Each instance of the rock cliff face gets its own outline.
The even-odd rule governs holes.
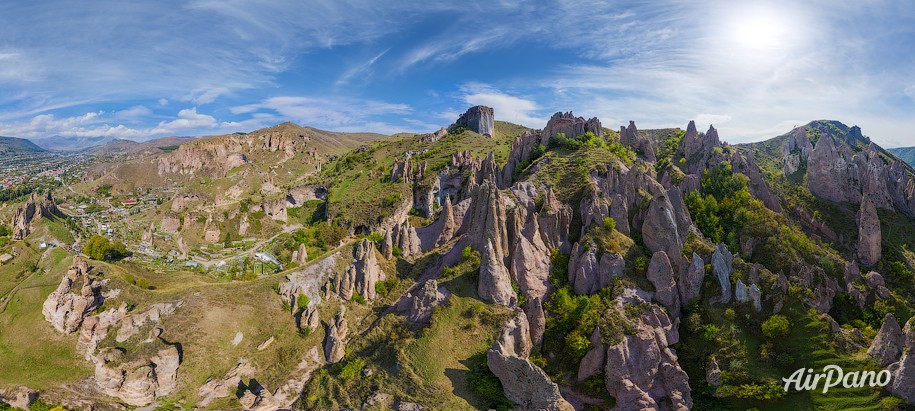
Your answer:
[[[563,113],[558,111],[550,119],[542,132],[540,143],[546,146],[549,144],[549,139],[559,133],[563,133],[566,138],[574,138],[585,134],[590,131],[596,136],[603,137],[603,130],[600,122],[596,117],[588,120],[582,117],[576,117],[570,112]]]
[[[338,275],[334,283],[335,290],[341,298],[348,300],[352,298],[354,291],[368,300],[372,300],[378,296],[374,286],[380,281],[384,281],[386,277],[377,260],[374,243],[367,239],[362,239],[355,247],[353,253],[353,261],[344,273]]]
[[[478,288],[478,292],[481,298],[489,302],[505,306],[512,306],[517,304],[517,298],[511,286],[511,277],[500,256],[491,242],[487,242],[483,249],[480,270]]]
[[[280,162],[287,161],[300,152],[306,153],[313,159],[316,153],[307,145],[311,140],[300,127],[291,123],[283,124],[244,135],[233,134],[196,140],[182,144],[172,153],[158,159],[158,175],[174,174],[187,175],[205,175],[213,177],[223,177],[230,170],[250,162],[250,155],[258,153],[280,153]]]
[[[494,112],[491,107],[481,106],[474,106],[469,109],[463,114],[458,119],[450,128],[460,127],[462,126],[481,135],[492,137],[494,132]]]
[[[15,212],[11,225],[13,230],[13,240],[22,240],[31,233],[33,221],[43,217],[51,217],[57,213],[57,206],[50,192],[48,192],[46,196],[39,200],[35,193],[32,193],[26,203]]]
[[[859,211],[857,216],[858,228],[858,257],[860,262],[866,266],[871,266],[877,263],[881,259],[882,249],[882,240],[880,222],[875,205],[866,194],[862,198]]]
[[[732,292],[730,278],[733,271],[732,263],[733,261],[733,256],[724,244],[719,244],[714,253],[712,259],[712,263],[713,271],[718,281],[721,288],[721,293],[720,302],[727,304],[730,301]]]
[[[500,380],[507,398],[517,404],[520,410],[569,411],[575,410],[560,394],[558,386],[550,380],[548,376],[528,359],[532,348],[532,344],[529,336],[528,321],[524,313],[518,310],[515,317],[506,322],[501,331],[499,338],[487,352],[487,364],[490,369]]]
[[[680,307],[680,300],[675,275],[667,254],[663,251],[658,251],[653,254],[647,270],[647,279],[651,281],[655,288],[655,299],[672,313],[679,313]]]
[[[635,334],[622,336],[622,341],[607,348],[604,379],[608,392],[616,399],[617,409],[623,410],[634,409],[661,409],[686,410],[692,408],[691,390],[686,373],[680,368],[676,354],[670,346],[678,342],[679,336],[676,328],[662,309],[652,305],[637,321]],[[618,310],[623,313],[622,300],[618,300]]]
[[[73,263],[55,291],[50,294],[44,303],[42,311],[45,317],[58,331],[69,334],[79,329],[83,323],[84,319],[97,307],[102,304],[103,298],[100,293],[100,287],[95,280],[89,277],[88,273],[89,269],[88,264],[78,256],[73,258]]]
[[[628,127],[620,127],[620,142],[625,145],[629,145],[638,152],[642,153],[648,161],[655,162],[656,158],[657,147],[654,141],[646,137],[640,135],[634,122],[630,121]]]

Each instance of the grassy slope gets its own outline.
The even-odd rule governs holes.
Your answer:
[[[523,127],[503,122],[496,122],[494,138],[488,138],[468,130],[458,135],[450,134],[435,142],[424,142],[422,135],[399,134],[370,144],[364,152],[352,152],[322,168],[321,180],[332,182],[329,197],[329,215],[331,219],[339,218],[347,225],[353,226],[368,225],[392,213],[399,200],[409,195],[410,184],[389,182],[393,163],[404,158],[404,154],[410,151],[414,152],[413,161],[418,164],[424,161],[428,163],[427,180],[431,178],[448,164],[453,154],[460,151],[470,151],[474,156],[483,157],[493,151],[498,164],[506,163],[513,139],[524,131]],[[391,200],[379,207],[379,199]]]
[[[76,335],[60,335],[44,318],[41,312],[43,301],[59,285],[61,272],[65,272],[70,262],[69,256],[62,249],[51,249],[42,256],[18,243],[19,261],[40,261],[35,273],[29,274],[9,297],[9,301],[0,305],[0,371],[0,386],[10,387],[24,385],[38,389],[45,389],[64,383],[76,381],[92,374],[89,364],[75,353]],[[21,264],[0,267],[0,279],[6,284],[21,273]]]

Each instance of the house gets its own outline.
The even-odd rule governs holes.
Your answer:
[[[255,257],[259,260],[265,263],[271,263],[277,266],[281,266],[281,264],[274,256],[269,253],[265,252],[257,252],[256,254],[255,252]]]

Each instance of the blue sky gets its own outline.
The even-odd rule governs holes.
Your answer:
[[[573,110],[577,115],[600,118],[605,127],[615,128],[633,119],[640,128],[684,127],[689,120],[717,126],[723,139],[734,143],[766,139],[814,119],[834,119],[861,126],[865,134],[886,147],[915,144],[915,2],[907,1],[567,1],[319,1],[207,0],[134,2],[118,1],[4,0],[0,3],[0,135],[36,138],[51,136],[108,136],[138,140],[171,135],[209,135],[252,130],[286,121],[337,131],[428,132],[447,125],[471,104],[494,106],[496,118],[540,129],[553,112]]]

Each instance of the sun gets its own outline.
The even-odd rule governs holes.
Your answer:
[[[731,12],[729,29],[724,34],[735,49],[751,52],[756,52],[782,48],[792,42],[790,17],[781,15],[774,8],[757,5],[736,9]]]

